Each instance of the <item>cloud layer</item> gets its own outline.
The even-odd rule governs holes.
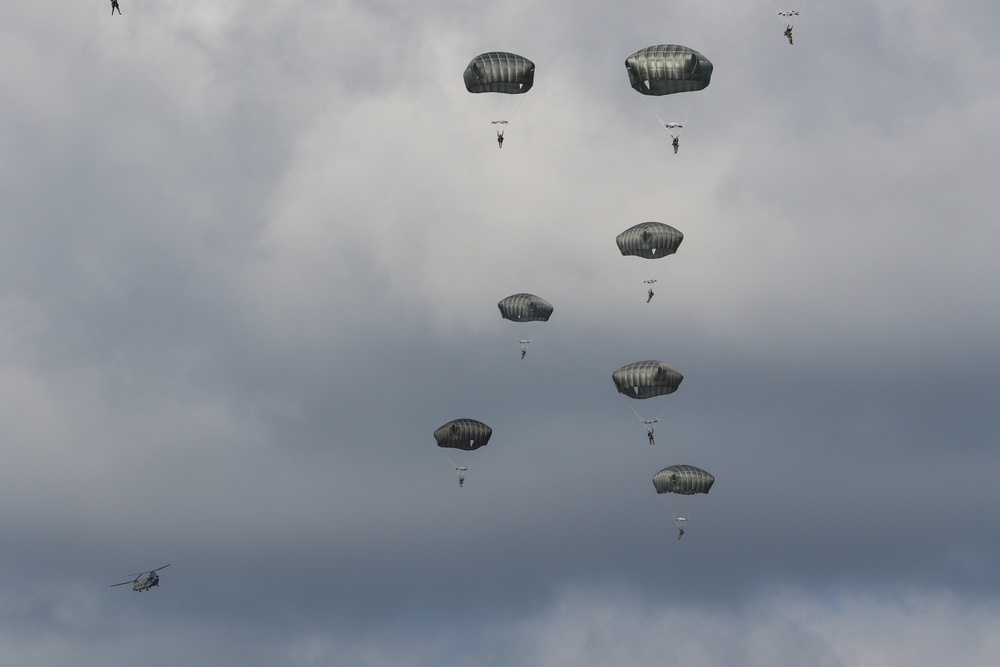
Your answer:
[[[766,3],[695,7],[673,2],[586,8],[518,2],[500,7],[294,1],[253,8],[227,1],[130,3],[114,18],[98,1],[9,7],[0,38],[0,410],[5,458],[0,473],[1,580],[5,662],[143,664],[640,664],[672,657],[701,664],[992,664],[998,595],[996,492],[1000,313],[996,291],[995,173],[998,53],[988,27],[1000,18],[985,2],[957,15],[932,2],[805,6],[790,48]],[[691,45],[716,64],[712,84],[697,97],[678,152],[627,82],[623,58],[640,47],[665,41]],[[536,79],[497,150],[490,121],[460,83],[470,58],[494,48],[524,53],[538,64]],[[711,494],[698,498],[683,541],[649,479],[673,462],[698,465],[718,478]],[[641,406],[615,393],[610,373],[628,362],[661,358],[686,375],[677,393]],[[464,489],[430,434],[460,416],[493,426],[493,441],[474,455]],[[666,221],[686,234],[678,254],[654,263],[620,256],[614,235],[643,220]],[[496,301],[521,290],[542,295],[556,310],[519,361],[517,326],[500,320]],[[108,587],[132,571],[169,562],[161,587],[146,595]],[[659,416],[653,448],[631,408]],[[656,271],[656,298],[645,304],[646,272]]]

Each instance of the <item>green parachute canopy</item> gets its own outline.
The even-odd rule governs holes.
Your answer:
[[[555,308],[547,301],[536,295],[525,293],[518,293],[507,297],[498,302],[498,307],[503,318],[515,322],[547,322]]]
[[[683,233],[676,229],[663,223],[655,222],[643,222],[624,231],[616,237],[616,242],[622,255],[629,256],[635,256],[647,259],[659,259],[675,253],[683,240]]]
[[[439,447],[471,451],[476,450],[487,445],[492,434],[492,428],[479,421],[472,419],[456,419],[445,424],[434,431],[434,437]]]
[[[673,493],[683,495],[708,494],[715,480],[714,476],[702,469],[688,465],[672,465],[661,470],[653,476],[653,483],[658,494]]]
[[[629,56],[625,62],[631,86],[642,95],[658,96],[703,90],[709,85],[714,66],[704,55],[688,47],[677,45],[657,45],[644,48]]]
[[[628,397],[635,399],[644,399],[669,394],[675,392],[683,379],[683,375],[676,369],[662,361],[648,360],[629,364],[615,371],[612,376],[613,381],[618,391]]]
[[[464,72],[464,79],[467,90],[471,93],[490,93],[523,94],[532,88],[535,69],[534,63],[520,55],[504,52],[493,51],[481,54],[471,61]]]

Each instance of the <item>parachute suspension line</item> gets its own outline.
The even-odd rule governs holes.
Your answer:
[[[490,92],[476,95],[489,118],[496,132],[503,133],[523,102],[524,94],[513,95]]]
[[[683,504],[672,503],[665,497],[671,494],[665,493],[663,496],[663,504],[667,506],[667,509],[674,518],[674,520],[680,519],[684,519],[686,520],[691,518],[691,511]]]
[[[658,423],[662,417],[663,411],[660,412],[655,419],[648,419],[639,414],[631,404],[629,404],[629,407],[635,415],[638,420],[643,424],[652,423]]]
[[[662,410],[654,419],[643,418],[630,403],[629,406],[641,424],[645,427],[650,438],[650,445],[654,444],[654,439],[653,434],[656,424],[658,424],[662,415]]]
[[[641,283],[643,297],[647,296],[647,290],[652,289],[657,290],[659,279],[663,272],[661,267],[652,262],[642,259],[630,257],[627,263],[631,265],[631,276],[637,283]]]
[[[444,453],[446,458],[453,469],[459,476],[461,479],[465,474],[468,470],[468,466],[462,465],[462,461],[457,462],[445,451]]]
[[[517,101],[510,112],[510,118],[504,119],[509,122],[514,116],[523,102],[523,95],[516,95]]]
[[[647,108],[657,120],[661,126],[666,126],[667,123],[660,116],[648,102],[646,99],[646,96],[643,96],[643,101]]]
[[[688,519],[687,517],[681,517],[669,507],[664,500],[664,504],[667,505],[667,509],[674,518],[674,525],[673,529],[665,520],[661,523],[666,534],[680,540],[683,535]]]
[[[688,107],[686,114],[683,119],[682,124],[684,126],[686,126],[691,115],[695,107],[698,103],[702,96],[703,95],[695,95],[694,99]]]
[[[683,128],[687,125],[693,110],[701,96],[696,94],[693,100],[689,103],[684,111],[684,115],[679,119],[679,123],[676,119],[664,119],[647,100],[646,96],[642,96],[644,103],[662,127],[666,128],[672,138],[679,138]],[[677,95],[685,95],[685,93],[680,93]]]
[[[507,321],[507,327],[508,333],[519,346],[523,359],[527,349],[527,347],[538,333],[537,331],[533,332],[533,335],[529,336],[523,335],[527,332],[523,331],[524,324],[519,324],[522,328],[519,332],[516,328],[518,324]]]
[[[678,527],[682,527],[693,515],[688,503],[672,504],[666,498],[667,494],[662,494],[661,498],[667,509],[673,517]],[[685,498],[683,495],[679,498]]]

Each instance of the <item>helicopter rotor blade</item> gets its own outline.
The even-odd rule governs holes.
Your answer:
[[[167,565],[160,567],[150,571],[151,572],[153,572],[158,571],[170,566],[170,564],[167,564]]]
[[[123,582],[116,584],[110,586],[113,587],[129,584],[131,584],[135,582],[132,580],[129,581]]]

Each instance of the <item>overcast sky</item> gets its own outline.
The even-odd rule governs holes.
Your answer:
[[[997,265],[1000,87],[999,8],[988,1],[883,0],[805,3],[790,47],[769,1],[575,3],[354,0],[121,0],[122,16],[110,16],[108,0],[0,1],[0,663],[12,665],[292,666],[921,665],[994,665],[1000,655],[1000,381],[1000,270]],[[627,79],[623,60],[637,49],[663,42],[696,48],[715,64],[710,88],[677,97],[692,107],[678,152]],[[461,80],[470,59],[492,49],[518,53],[536,62],[536,74],[498,149],[490,116]],[[650,479],[659,469],[681,462],[715,474],[712,493],[698,497],[683,541]],[[638,404],[616,393],[610,373],[643,358],[665,360],[686,376],[677,393]],[[472,453],[463,489],[431,433],[456,417],[479,419],[495,429],[488,447]],[[670,224],[686,235],[677,254],[653,264],[619,254],[614,236],[649,219]],[[518,291],[539,294],[556,308],[519,360],[519,327],[500,319],[497,301]],[[110,585],[167,562],[159,588],[140,594]],[[653,448],[633,410],[660,414]],[[646,270],[656,272],[656,297],[646,305]]]

